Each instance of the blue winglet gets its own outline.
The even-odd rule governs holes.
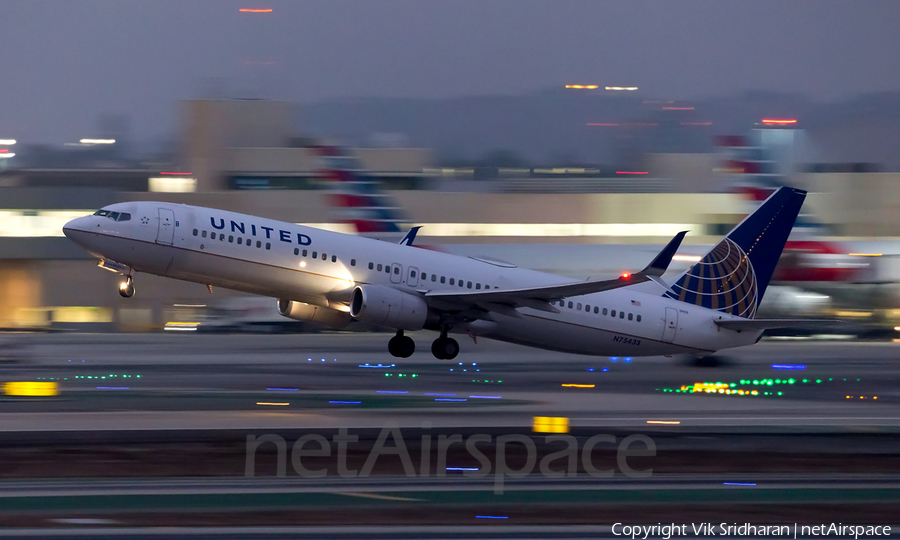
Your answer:
[[[412,246],[415,238],[417,234],[418,230],[422,228],[422,226],[416,226],[411,228],[404,238],[399,242],[399,245],[403,245]]]

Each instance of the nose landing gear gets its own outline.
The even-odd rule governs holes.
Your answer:
[[[121,282],[119,286],[119,293],[121,297],[127,298],[131,298],[135,293],[135,289],[133,283],[133,279],[131,275],[127,276],[125,281]]]
[[[396,357],[407,358],[413,354],[415,350],[415,342],[409,337],[404,335],[403,330],[398,330],[397,334],[389,341],[388,348],[391,354]]]

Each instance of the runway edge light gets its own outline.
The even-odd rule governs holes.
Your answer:
[[[533,432],[538,433],[569,433],[569,418],[565,417],[541,417],[537,416],[533,418]]]

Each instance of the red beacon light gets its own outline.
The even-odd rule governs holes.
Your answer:
[[[626,272],[624,273],[623,273],[621,277],[624,279],[629,279],[630,277],[630,273]]]

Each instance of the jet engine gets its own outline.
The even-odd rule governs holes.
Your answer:
[[[342,328],[347,326],[351,321],[351,316],[349,313],[336,310],[331,308],[323,307],[285,299],[279,299],[277,306],[278,311],[282,316],[296,320],[334,328]]]
[[[421,298],[392,288],[374,285],[364,285],[355,287],[352,298],[350,314],[356,319],[367,324],[385,326],[405,330],[418,330],[423,328],[428,322],[437,323],[436,315],[429,322],[429,310],[425,301]]]

